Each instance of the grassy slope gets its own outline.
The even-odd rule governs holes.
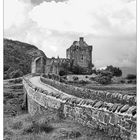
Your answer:
[[[83,126],[74,122],[67,120],[59,120],[52,115],[51,112],[45,116],[40,116],[39,118],[35,119],[30,116],[26,111],[22,109],[23,97],[24,94],[22,84],[18,82],[9,82],[9,80],[5,80],[4,83],[4,140],[64,140],[68,139],[75,140],[111,140],[111,138],[107,136],[102,132],[97,130],[93,130],[87,127],[83,127]]]
[[[90,80],[90,77],[95,77],[94,73],[93,75],[87,75],[87,77],[86,79],[86,75],[68,75],[67,77],[68,81],[73,81],[73,77],[76,77],[74,76],[78,77],[78,80],[77,82],[71,83],[69,84],[76,86],[84,88],[88,88],[94,90],[108,91],[112,93],[114,92],[118,92],[123,94],[136,95],[136,84],[120,84],[122,83],[116,84],[102,85]],[[88,82],[85,84],[80,84],[78,81],[81,81],[79,80],[83,80]]]
[[[44,53],[36,47],[32,45],[25,43],[17,41],[10,40],[8,39],[4,39],[4,65],[6,65],[10,66],[10,69],[9,70],[5,70],[4,73],[6,74],[18,69],[19,69],[24,73],[22,74],[26,74],[30,72],[31,70],[31,64],[32,58],[35,58],[39,56],[44,56],[46,57]]]

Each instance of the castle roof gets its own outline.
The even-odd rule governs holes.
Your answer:
[[[68,51],[71,47],[72,48],[78,47],[77,46],[81,48],[86,48],[90,46],[85,42],[83,37],[81,37],[80,36],[79,41],[74,41],[70,48],[67,49]]]

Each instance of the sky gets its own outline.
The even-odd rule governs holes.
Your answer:
[[[4,0],[4,37],[11,39],[29,43],[34,45],[43,50],[47,57],[56,57],[58,56],[64,58],[66,57],[66,49],[70,47],[74,40],[79,40],[79,37],[84,37],[84,39],[88,44],[93,46],[92,56],[93,55],[92,61],[95,67],[103,67],[107,65],[111,65],[121,67],[136,67],[136,52],[137,48],[136,39],[136,0]]]

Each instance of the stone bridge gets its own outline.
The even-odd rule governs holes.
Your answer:
[[[25,94],[26,100],[27,98],[28,111],[33,117],[41,115],[47,115],[48,110],[54,111],[54,115],[63,119],[68,118],[90,128],[102,130],[112,137],[128,140],[132,140],[136,139],[136,123],[137,119],[136,114],[136,97],[127,95],[120,95],[119,93],[111,94],[109,92],[99,91],[95,91],[87,89],[84,89],[76,87],[43,77],[37,74],[30,74],[23,77],[23,86]],[[90,92],[96,99],[88,99],[80,98],[68,93],[71,91],[74,93],[83,93]]]

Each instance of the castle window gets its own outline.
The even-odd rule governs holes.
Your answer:
[[[81,59],[82,61],[84,57],[82,56],[84,55],[81,55]]]

